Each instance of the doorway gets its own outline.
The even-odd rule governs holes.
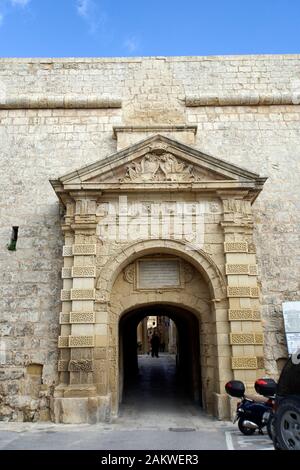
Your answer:
[[[200,360],[199,319],[191,312],[175,305],[154,304],[126,312],[121,318],[119,325],[120,353],[119,375],[120,379],[120,398],[121,406],[140,408],[140,411],[158,411],[162,408],[175,411],[181,407],[194,404],[198,407],[202,406],[202,393]],[[151,355],[151,338],[152,334],[158,334],[160,342],[158,357]],[[142,345],[141,341],[141,324],[145,325],[148,321],[148,327],[146,331],[144,326]]]

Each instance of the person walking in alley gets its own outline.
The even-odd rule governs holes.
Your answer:
[[[160,344],[160,340],[159,337],[156,332],[154,332],[151,339],[151,353],[152,357],[159,357],[158,354]]]

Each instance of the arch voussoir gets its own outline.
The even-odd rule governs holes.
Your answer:
[[[225,294],[225,281],[219,269],[215,263],[204,250],[192,250],[188,244],[177,240],[151,239],[153,240],[140,241],[121,249],[117,254],[109,259],[104,266],[96,284],[97,289],[103,289],[105,286],[109,293],[118,275],[124,267],[140,257],[156,252],[176,255],[184,259],[193,265],[202,275],[209,285],[210,291],[212,298],[216,298],[216,292],[218,289],[218,297],[220,297],[220,293]],[[104,281],[108,282],[106,285]]]

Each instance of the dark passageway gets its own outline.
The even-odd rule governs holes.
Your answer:
[[[139,371],[136,377],[128,381],[124,390],[123,403],[126,405],[134,405],[142,410],[149,409],[154,409],[159,412],[159,409],[170,410],[175,408],[181,404],[192,403],[192,400],[186,392],[184,385],[178,373],[175,356],[167,353],[160,353],[159,358],[152,358],[151,355],[140,355],[138,358]]]
[[[167,305],[155,305],[129,312],[122,317],[120,324],[120,398],[121,405],[120,413],[130,410],[136,413],[181,413],[186,406],[196,407],[199,411],[201,407],[201,384],[200,361],[199,328],[199,321],[192,313],[178,307]],[[142,319],[153,314],[167,316],[173,320],[178,331],[177,348],[177,354],[160,352],[158,358],[145,354],[137,355],[137,326]]]
[[[156,429],[193,430],[206,423],[206,415],[201,406],[189,397],[176,374],[176,364],[174,355],[162,353],[159,358],[153,358],[147,355],[139,356],[139,373],[135,380],[130,381],[125,388],[124,393],[123,400],[120,406],[118,421],[120,425],[125,424],[134,428],[141,429]]]

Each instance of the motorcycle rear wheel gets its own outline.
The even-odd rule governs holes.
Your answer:
[[[238,426],[240,431],[245,435],[250,435],[254,434],[255,430],[256,429],[253,429],[245,427],[243,423],[244,423],[245,419],[244,417],[243,417],[238,420]]]

